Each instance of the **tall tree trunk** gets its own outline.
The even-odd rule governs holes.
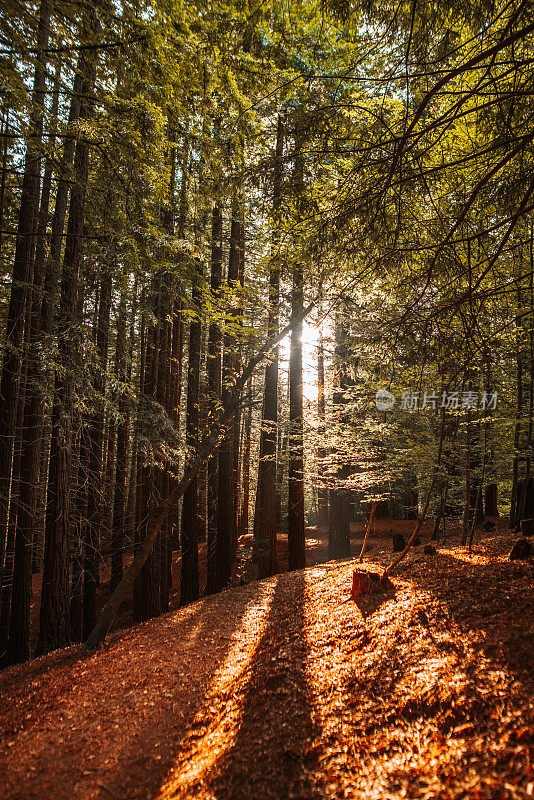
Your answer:
[[[525,361],[529,361],[526,371],[528,378],[528,420],[525,445],[527,452],[531,453],[533,438],[534,392],[534,335],[533,326],[534,310],[529,321],[528,343],[529,341],[528,358],[525,352]],[[530,516],[529,507],[529,494],[532,490],[531,467],[531,458],[526,456],[524,478],[521,483],[521,492],[516,492],[517,496],[515,527],[519,530],[523,519]],[[529,281],[529,290],[528,299],[530,308],[533,308],[534,295],[532,270],[534,269],[533,234],[533,227],[531,222],[530,227],[530,239],[529,246],[530,262],[528,271]],[[521,320],[521,331],[524,337],[526,333],[525,319]]]
[[[78,418],[74,427],[79,432],[75,438],[73,455],[71,459],[73,478],[71,487],[72,503],[73,507],[70,514],[70,535],[69,546],[71,570],[70,588],[70,632],[72,641],[78,641],[82,639],[83,620],[83,586],[84,564],[84,545],[86,538],[88,489],[90,450],[88,415],[85,411]],[[73,467],[77,463],[77,470]]]
[[[291,335],[289,367],[289,392],[290,428],[289,432],[288,499],[288,565],[290,570],[305,568],[304,492],[303,403],[302,321],[294,323]],[[293,267],[293,282],[291,302],[291,319],[296,320],[302,317],[303,301],[303,266],[298,260]],[[304,185],[303,176],[303,158],[297,132],[295,168],[295,187],[299,209],[302,205]]]
[[[180,282],[178,289],[179,299],[175,301],[173,324],[172,369],[173,417],[177,431],[180,431],[180,421],[182,401],[182,370],[184,343],[183,299],[185,295],[183,286]],[[183,142],[180,191],[178,214],[177,235],[179,239],[184,239],[186,235],[186,224],[188,216],[189,176],[189,140],[186,133]],[[170,517],[172,544],[172,550],[178,550],[180,546],[180,516],[178,507],[174,507]]]
[[[288,528],[289,570],[305,567],[304,499],[303,400],[302,332],[302,322],[293,329],[291,336],[289,373],[290,389],[290,418],[288,478],[289,484],[288,507]],[[292,317],[300,315],[303,305],[303,272],[301,264],[295,264],[293,274]]]
[[[328,488],[324,480],[324,468],[327,452],[324,446],[326,431],[325,377],[324,362],[324,347],[322,331],[321,330],[319,339],[317,368],[318,384],[318,394],[317,405],[319,424],[319,438],[320,444],[317,450],[318,472],[318,526],[321,527],[328,525]]]
[[[50,9],[47,0],[42,0],[40,5],[36,63],[32,96],[32,107],[29,123],[29,133],[22,186],[11,288],[5,333],[5,343],[0,380],[0,463],[0,585],[3,585],[2,569],[9,519],[10,486],[13,461],[13,450],[17,416],[17,403],[21,370],[27,288],[32,278],[35,233],[40,196],[41,144],[43,128],[43,110],[46,87],[46,59],[44,53],[48,45],[50,16]],[[5,651],[5,638],[0,644],[0,652]]]
[[[9,126],[10,108],[8,102],[6,101],[2,110],[2,124],[1,128],[2,138],[2,155],[1,166],[0,189],[0,255],[2,252],[3,243],[4,217],[6,186],[6,180],[8,171],[9,151]]]
[[[192,310],[195,315],[190,324],[189,331],[189,351],[187,385],[186,418],[186,443],[188,451],[188,458],[194,458],[199,442],[199,411],[200,377],[202,353],[202,307],[203,264],[201,255],[196,262],[191,295]],[[182,506],[181,545],[182,558],[181,563],[181,583],[180,602],[182,606],[199,598],[199,581],[198,548],[200,521],[199,516],[199,469],[184,494]],[[199,172],[199,193],[202,198],[205,188],[204,162],[208,123],[207,114],[203,120]],[[202,238],[207,222],[207,208],[201,204],[199,214],[194,216],[193,222],[195,242],[200,251]],[[185,173],[182,183],[182,192],[184,191]],[[185,206],[185,201],[181,206],[181,214]]]
[[[346,463],[346,454],[342,451],[337,453],[338,463],[330,495],[329,545],[328,552],[330,558],[341,558],[350,556],[350,527],[351,511],[350,492],[346,484],[350,471],[350,464]],[[335,324],[335,338],[336,342],[334,366],[335,370],[333,400],[334,410],[341,426],[350,424],[350,419],[347,415],[345,408],[348,402],[347,392],[352,383],[349,371],[349,352],[347,344],[347,333],[348,321],[344,313],[338,311]]]
[[[28,301],[28,317],[29,339],[27,354],[24,408],[22,434],[19,491],[9,639],[8,643],[7,660],[10,665],[30,658],[30,622],[32,559],[34,532],[37,527],[37,504],[44,422],[42,395],[38,384],[41,376],[40,358],[37,351],[40,338],[40,297],[44,275],[45,241],[49,212],[52,172],[52,160],[48,158],[45,165],[37,231],[36,253],[33,272],[33,284]],[[51,123],[54,127],[57,123],[59,96],[60,64],[56,68],[51,110]],[[53,129],[49,139],[49,145],[53,146],[55,138]]]
[[[471,503],[471,424],[470,426],[471,419],[470,410],[467,411],[466,434],[465,472],[464,505],[462,521],[462,531],[461,544],[466,545],[467,543],[469,530]]]
[[[140,316],[139,349],[139,359],[138,392],[135,427],[133,441],[133,453],[132,476],[130,483],[129,505],[132,522],[132,536],[134,559],[139,550],[142,535],[144,519],[143,498],[143,483],[144,479],[143,462],[143,454],[141,445],[142,429],[142,413],[144,405],[144,395],[146,364],[146,356],[148,344],[148,338],[146,324],[146,313],[143,309]],[[141,578],[137,575],[133,584],[133,621],[141,621],[143,612],[143,599],[139,584]],[[142,296],[142,307],[144,308],[145,293],[143,289]]]
[[[103,465],[102,488],[102,505],[100,529],[101,550],[103,554],[111,551],[112,525],[114,490],[116,471],[117,424],[113,415],[105,413],[104,428]]]
[[[83,51],[80,55],[74,78],[68,120],[68,133],[64,140],[63,157],[61,163],[61,172],[56,191],[51,228],[49,253],[44,264],[44,238],[39,238],[36,259],[36,266],[43,270],[43,292],[40,307],[40,336],[44,343],[54,330],[54,321],[60,294],[61,256],[70,190],[73,179],[72,170],[76,147],[76,140],[74,129],[80,117],[83,96],[88,87],[83,74],[85,55]],[[42,526],[39,530],[38,552],[34,547],[34,571],[44,565],[46,546],[46,530],[47,500],[50,481],[53,444],[52,414],[46,414],[42,400],[40,411],[43,429],[46,433],[46,447],[41,460],[38,494],[39,519],[42,515]]]
[[[252,380],[250,380],[248,385],[247,394],[247,408],[245,413],[242,480],[242,500],[239,518],[239,528],[238,532],[239,536],[248,534],[249,523],[250,489],[250,474],[252,419]]]
[[[46,509],[46,499],[49,468],[49,460],[51,441],[51,415],[45,412],[43,423],[43,434],[41,446],[41,454],[39,474],[39,481],[37,489],[36,509],[32,558],[32,575],[42,570],[44,555],[45,527]]]
[[[230,586],[232,562],[232,550],[235,537],[235,517],[233,505],[234,427],[234,416],[228,423],[219,448],[219,465],[217,521],[217,589],[221,590]],[[232,211],[227,284],[231,290],[235,290],[239,277],[239,258],[240,212],[238,201],[235,197],[232,203]],[[222,405],[228,403],[235,375],[235,335],[227,328],[224,335],[224,350],[222,370]],[[237,317],[236,307],[230,314]]]
[[[196,452],[198,444],[200,371],[202,334],[201,303],[202,299],[202,263],[198,261],[192,289],[192,307],[195,315],[190,324],[186,419],[186,443],[190,458]],[[199,524],[198,513],[198,473],[187,489],[183,497],[181,534],[182,548],[180,605],[185,605],[199,598],[198,533]]]
[[[216,550],[217,526],[218,474],[218,453],[216,450],[208,461],[207,486],[207,574],[206,593],[211,593],[215,591],[217,584],[217,554]],[[210,396],[212,408],[210,417],[214,415],[217,405],[221,400],[222,335],[219,321],[211,321],[209,328],[207,365],[208,377],[208,391]],[[223,252],[222,248],[223,226],[223,219],[221,206],[218,202],[213,208],[212,223],[211,275],[210,288],[212,305],[217,308],[220,298],[220,291],[222,280],[222,266]]]
[[[509,523],[510,530],[515,527],[518,521],[520,501],[519,482],[519,474],[520,456],[518,455],[520,447],[523,406],[523,357],[521,335],[521,321],[518,313],[515,320],[516,340],[516,419],[514,431],[514,452],[512,472],[512,482],[511,505]],[[522,278],[522,273],[520,268],[517,280],[517,304],[519,309],[521,308],[522,298],[521,284]]]
[[[134,621],[144,621],[160,614],[159,549],[159,538],[145,562],[134,585]],[[146,453],[143,461],[139,453],[138,469],[136,551],[143,540],[150,515],[157,506],[157,492],[156,468],[150,455]],[[161,326],[153,323],[148,330],[141,391],[143,395],[142,401],[145,405],[145,417],[147,414],[147,403],[156,399],[159,362],[158,354],[160,342]],[[161,275],[153,279],[152,293],[154,306],[154,319],[159,320],[159,310]],[[149,441],[149,431],[147,430],[147,437]]]
[[[278,348],[276,348],[265,370],[265,383],[260,440],[260,457],[258,469],[258,487],[255,513],[257,520],[257,538],[254,549],[260,578],[273,574],[278,570],[276,541],[277,521],[277,447],[278,425]],[[280,220],[282,170],[285,128],[283,116],[278,116],[273,183],[273,211],[274,225],[269,282],[268,336],[277,334],[279,322],[279,304],[281,263],[279,250],[280,246],[280,236],[279,232]]]
[[[169,323],[170,305],[170,293],[167,286],[167,280],[164,280],[160,299],[160,309],[159,324],[161,328],[157,391],[157,399],[162,408],[169,414],[169,404],[171,365],[171,327]],[[169,598],[170,558],[169,550],[170,532],[167,519],[162,527],[160,538],[159,570],[160,592],[160,613],[165,613],[168,609]],[[160,499],[168,496],[170,483],[169,478],[168,463],[164,462],[159,474],[158,491]]]
[[[122,384],[118,396],[118,410],[120,418],[117,424],[116,469],[113,502],[112,530],[111,539],[111,565],[110,590],[114,589],[122,578],[123,572],[123,557],[126,516],[127,488],[128,454],[130,414],[129,399],[125,389],[126,375],[126,288],[123,286],[117,323],[117,332],[115,362],[115,369],[118,380]]]
[[[16,539],[19,502],[21,451],[23,418],[25,398],[26,372],[27,363],[25,358],[22,365],[21,387],[17,401],[16,429],[14,440],[14,448],[12,464],[11,489],[8,526],[2,584],[2,590],[0,598],[0,641],[7,644],[10,627],[10,620],[11,600],[14,587],[14,570],[17,546]],[[5,663],[7,654],[5,649],[1,655],[1,661]]]
[[[244,209],[240,202],[239,245],[239,257],[237,288],[239,294],[237,299],[236,314],[237,331],[235,339],[234,374],[239,373],[241,368],[241,352],[243,337],[243,300],[245,257],[245,240]],[[234,558],[237,550],[237,539],[239,523],[240,491],[240,468],[241,446],[241,406],[239,406],[234,417],[232,437],[233,444],[232,505],[234,519],[232,527],[233,536],[232,543],[232,558]]]
[[[173,312],[172,295],[176,287],[170,274],[163,282],[159,323],[162,329],[162,338],[159,356],[160,360],[158,375],[157,398],[170,419],[174,421],[173,394],[172,336],[173,332],[172,317]],[[162,614],[167,611],[169,602],[169,590],[172,583],[172,523],[168,518],[163,525],[160,540],[160,606]],[[170,237],[174,235],[176,181],[176,162],[175,131],[168,119],[170,176],[167,202],[161,208],[161,220],[164,228]],[[165,458],[159,478],[159,489],[160,497],[168,497],[171,485],[170,464]]]
[[[76,146],[75,163],[75,182],[71,189],[68,225],[61,283],[60,310],[58,324],[58,346],[60,363],[65,369],[56,373],[47,504],[44,569],[41,602],[38,653],[42,654],[67,644],[69,640],[69,556],[68,552],[70,475],[69,457],[72,443],[73,367],[78,355],[77,336],[77,305],[78,283],[82,253],[83,228],[89,161],[89,146],[87,141],[80,138]],[[88,50],[82,52],[80,73],[84,76],[82,94],[84,100],[80,115],[85,119],[91,115],[86,99],[92,91],[95,67],[95,51]],[[92,33],[98,33],[96,17],[91,16]]]
[[[83,590],[83,621],[82,634],[84,639],[88,636],[96,621],[96,591],[99,581],[100,541],[102,510],[103,474],[104,410],[102,397],[105,389],[104,375],[107,368],[107,360],[112,282],[111,273],[106,268],[101,280],[95,341],[97,361],[97,370],[93,383],[93,390],[95,394],[94,411],[88,419],[88,442],[89,448],[87,518],[85,529]]]
[[[171,402],[172,408],[172,416],[177,434],[180,430],[180,420],[182,389],[183,336],[182,302],[181,298],[175,301],[172,328],[171,384],[172,398]],[[179,518],[175,509],[170,516],[171,538],[171,546],[173,550],[179,549]]]
[[[498,496],[498,483],[491,483],[486,485],[485,489],[484,506],[484,510],[485,516],[490,516],[495,517],[499,516],[497,500]]]

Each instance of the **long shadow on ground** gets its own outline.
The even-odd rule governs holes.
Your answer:
[[[268,621],[249,668],[242,704],[239,726],[231,746],[215,764],[211,774],[204,775],[203,784],[208,794],[220,800],[236,800],[240,798],[256,798],[281,800],[306,794],[308,775],[313,773],[316,761],[315,742],[318,732],[313,719],[306,673],[305,577],[302,571],[280,575],[270,608]]]
[[[225,662],[235,634],[240,628],[248,607],[261,600],[267,590],[264,584],[256,583],[233,592],[210,597],[176,614],[172,613],[135,628],[90,658],[61,665],[54,672],[34,670],[28,680],[23,669],[2,675],[0,690],[11,701],[0,708],[0,798],[12,800],[34,800],[48,798],[74,800],[109,798],[129,799],[153,797],[173,763],[184,731],[193,723],[220,665]]]

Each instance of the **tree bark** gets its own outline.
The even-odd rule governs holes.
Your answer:
[[[233,487],[234,449],[234,417],[228,423],[219,448],[219,466],[217,520],[217,591],[231,586],[232,550],[235,537],[235,521]],[[230,290],[235,290],[239,276],[239,240],[240,228],[239,205],[235,197],[232,206],[228,275],[227,279]],[[226,406],[231,395],[235,376],[235,335],[227,328],[224,335],[224,350],[222,370],[222,403]],[[238,316],[234,307],[231,316]]]
[[[159,547],[154,547],[144,563],[134,585],[134,621],[142,621],[158,616],[160,612]],[[147,452],[143,456],[139,452],[138,459],[137,519],[136,540],[136,552],[144,539],[146,530],[152,513],[158,504],[156,475],[157,471],[152,454]],[[157,391],[161,326],[155,323],[150,326],[147,331],[141,390],[144,415],[143,423],[145,427],[147,441],[150,442],[149,422],[146,417],[150,414],[150,402],[157,399]],[[153,277],[152,288],[152,299],[155,321],[159,319],[159,309],[161,276]]]
[[[256,537],[254,551],[259,577],[264,577],[274,574],[278,570],[276,540],[277,518],[277,447],[278,425],[278,349],[275,349],[265,371],[265,382],[260,441],[260,458],[258,468],[258,485],[255,516]],[[281,268],[279,249],[280,245],[280,221],[282,169],[285,129],[283,117],[279,114],[277,126],[273,183],[273,212],[274,224],[269,282],[268,337],[274,336],[278,330],[279,318],[280,274]]]
[[[297,322],[301,317],[303,305],[303,265],[297,261],[293,267],[293,282],[291,304],[291,317],[295,322],[291,335],[289,365],[289,407],[290,413],[288,481],[289,492],[288,497],[288,565],[290,570],[305,568],[304,492],[303,402],[302,322]],[[304,186],[303,175],[303,159],[301,151],[301,144],[297,140],[297,151],[295,163],[295,186],[299,208],[302,206]]]
[[[9,150],[9,127],[10,107],[7,101],[6,101],[2,110],[2,124],[1,128],[2,138],[2,159],[0,183],[0,254],[1,254],[4,240],[3,236],[4,224],[5,196],[6,192],[6,178],[8,170]]]
[[[343,452],[337,454],[338,463],[333,485],[330,491],[330,517],[328,553],[330,558],[342,558],[351,556],[350,541],[350,528],[351,512],[350,491],[346,484],[351,471],[350,464],[346,463],[347,455]],[[348,401],[347,392],[353,383],[349,373],[349,361],[350,355],[347,343],[347,333],[348,319],[344,313],[340,312],[336,315],[335,330],[335,375],[334,379],[335,387],[333,395],[333,406],[341,426],[350,424],[350,420],[345,410]],[[375,501],[372,505],[372,512],[375,518],[380,504]]]
[[[117,324],[117,338],[116,343],[115,366],[117,377],[122,386],[119,390],[118,401],[118,410],[120,418],[117,424],[116,468],[113,503],[110,588],[112,592],[123,577],[123,562],[124,536],[126,517],[128,456],[130,414],[129,399],[125,389],[126,372],[126,290],[123,286]]]
[[[218,453],[216,450],[208,461],[207,486],[207,573],[206,594],[216,591],[217,581],[217,513],[218,491]],[[207,365],[208,377],[208,389],[212,405],[210,417],[215,415],[217,406],[221,399],[222,385],[221,369],[222,365],[222,335],[219,321],[211,321],[209,328]],[[222,249],[223,221],[221,206],[217,203],[213,209],[212,221],[211,278],[210,287],[211,301],[215,309],[220,301],[220,291],[222,280],[222,265],[223,253]]]
[[[250,379],[247,391],[247,399],[248,407],[245,414],[244,431],[243,465],[242,478],[242,501],[240,510],[238,535],[240,536],[248,533],[249,523],[250,489],[250,469],[251,447],[252,415],[252,380]]]
[[[484,502],[485,516],[490,516],[495,517],[499,516],[498,511],[497,499],[498,495],[498,487],[497,483],[490,483],[485,488],[485,495]]]
[[[467,412],[466,435],[465,475],[464,507],[462,521],[462,531],[461,544],[466,546],[468,538],[471,502],[471,440],[470,421],[471,417],[469,409]]]
[[[201,362],[202,328],[201,310],[202,294],[202,262],[198,260],[192,290],[192,308],[195,315],[190,324],[188,373],[187,380],[186,431],[186,445],[190,453],[196,453],[198,446],[200,370]],[[186,490],[183,498],[181,535],[182,549],[180,605],[185,605],[199,598],[198,537],[199,533],[198,482],[198,472]]]
[[[521,321],[518,314],[515,321],[516,337],[516,412],[516,419],[514,431],[514,453],[512,471],[512,488],[509,524],[510,529],[514,528],[518,522],[520,501],[519,484],[519,470],[520,458],[518,454],[520,447],[523,407],[523,360],[522,345],[520,333],[521,327]],[[517,280],[517,299],[518,309],[521,308],[522,300],[522,292],[521,288],[522,276],[521,268]]]
[[[93,414],[88,417],[88,443],[89,449],[87,517],[85,528],[83,590],[83,639],[89,634],[96,621],[96,592],[99,581],[100,540],[102,513],[103,471],[104,413],[102,397],[105,389],[104,375],[107,368],[107,355],[108,347],[112,281],[110,272],[106,270],[101,280],[95,341],[96,355],[98,362],[92,388],[95,394]]]
[[[23,419],[21,442],[21,455],[17,523],[11,604],[10,627],[7,655],[7,663],[14,664],[28,659],[30,655],[30,619],[33,542],[37,519],[37,504],[44,422],[42,395],[38,384],[41,377],[40,357],[37,351],[41,333],[40,318],[40,297],[44,275],[43,266],[51,190],[52,162],[48,157],[45,165],[37,230],[36,254],[33,271],[33,284],[29,293],[27,315],[28,341]],[[55,75],[51,111],[51,125],[57,125],[59,94],[60,65],[57,65]],[[53,146],[55,138],[53,129],[49,139],[49,145]]]
[[[36,63],[32,95],[32,106],[29,123],[29,133],[22,186],[11,288],[5,333],[5,343],[0,380],[0,493],[0,586],[3,585],[2,568],[9,521],[10,486],[13,462],[13,451],[17,417],[17,409],[21,372],[25,314],[28,286],[32,278],[35,230],[40,197],[41,149],[44,97],[46,89],[46,60],[44,53],[48,45],[50,18],[50,9],[47,0],[42,0],[40,5]],[[4,651],[7,642],[0,640],[0,651]]]
[[[319,339],[317,368],[318,380],[318,397],[317,402],[318,408],[319,428],[318,435],[319,433],[320,444],[317,451],[318,469],[318,518],[317,522],[319,527],[324,527],[328,525],[328,487],[325,482],[323,475],[327,452],[324,444],[326,433],[325,379],[324,360],[324,347],[322,331],[321,330]]]
[[[180,416],[182,389],[183,334],[182,300],[175,301],[172,326],[172,359],[171,368],[172,398],[171,402],[172,408],[172,416],[177,434],[180,430]],[[170,521],[171,531],[171,546],[173,550],[179,549],[179,521],[176,511],[174,511]]]
[[[46,522],[45,553],[41,601],[39,641],[37,650],[40,655],[69,643],[69,556],[68,552],[70,475],[69,457],[72,443],[73,378],[72,369],[78,355],[76,306],[82,249],[83,229],[89,161],[89,146],[86,140],[78,139],[75,157],[75,182],[71,189],[69,217],[62,274],[58,338],[59,360],[66,370],[57,372],[55,383],[55,394],[52,423],[52,438],[50,458]],[[88,50],[82,52],[80,72],[83,76],[83,103],[81,115],[85,118],[91,115],[86,100],[92,90],[95,67],[95,51]],[[97,19],[92,15],[90,27],[97,33]]]

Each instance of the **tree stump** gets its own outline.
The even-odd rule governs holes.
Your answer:
[[[380,576],[379,574],[362,570],[353,570],[353,579],[350,599],[354,600],[361,596],[372,594],[377,594],[388,591],[394,590],[394,585],[390,579],[386,576]]]
[[[524,538],[516,541],[513,546],[509,556],[509,561],[518,560],[525,560],[529,558],[534,555],[534,549],[530,541]]]

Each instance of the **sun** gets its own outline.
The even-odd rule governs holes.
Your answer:
[[[321,327],[316,323],[304,320],[302,334],[303,378],[303,393],[305,402],[316,403],[317,399],[317,378],[318,350],[320,342]],[[280,368],[281,372],[285,372],[288,368],[290,349],[290,334],[283,339],[280,345]]]

